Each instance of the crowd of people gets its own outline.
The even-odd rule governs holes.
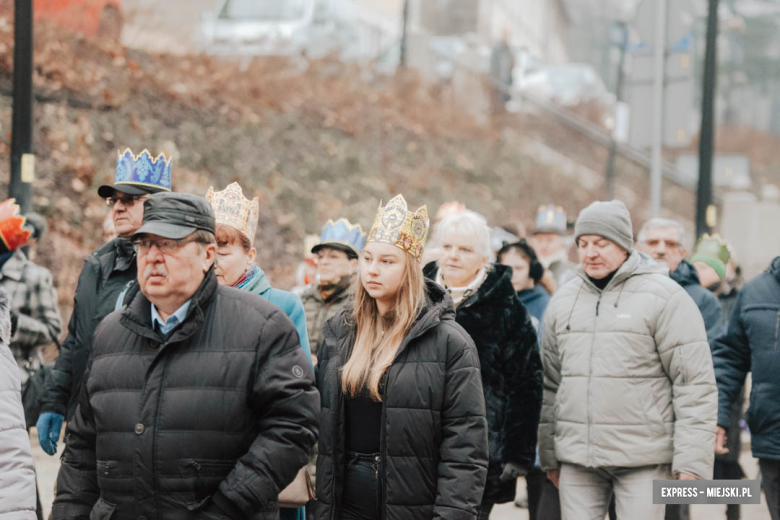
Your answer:
[[[45,219],[20,215],[12,199],[0,206],[0,518],[42,518],[27,430],[35,425],[42,450],[54,456],[66,425],[52,519],[373,520],[488,519],[495,505],[515,501],[519,477],[527,485],[517,502],[528,508],[531,520],[688,519],[687,506],[653,504],[650,480],[744,479],[739,457],[744,381],[752,371],[748,424],[771,518],[780,520],[780,259],[743,286],[729,245],[716,235],[700,237],[689,256],[684,226],[671,219],[650,219],[635,236],[630,212],[621,201],[593,202],[571,223],[561,207],[540,206],[531,237],[515,226],[491,229],[484,217],[457,202],[442,206],[432,225],[425,204],[412,211],[400,194],[381,204],[369,230],[335,214],[308,249],[300,286],[290,292],[274,288],[255,258],[259,200],[246,198],[237,183],[199,195],[173,192],[171,160],[128,150],[119,155],[114,183],[97,189],[111,211],[106,243],[84,261],[64,342],[58,343],[62,325],[51,274],[22,251],[45,233]],[[43,366],[38,350],[54,341],[60,352],[52,369]],[[739,519],[739,505],[726,507],[726,520]],[[569,261],[572,245],[579,263]]]

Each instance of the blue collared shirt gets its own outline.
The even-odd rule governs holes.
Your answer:
[[[160,331],[166,337],[176,326],[184,321],[184,320],[192,300],[188,300],[177,310],[169,316],[167,320],[163,320],[159,314],[154,304],[151,305],[151,315],[153,328]]]

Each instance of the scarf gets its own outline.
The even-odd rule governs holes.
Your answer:
[[[239,289],[243,289],[253,281],[261,272],[260,268],[256,265],[252,265],[233,285],[233,287]]]
[[[435,281],[442,286],[448,291],[452,298],[456,307],[458,306],[476,292],[485,280],[487,275],[487,270],[484,265],[477,274],[473,281],[464,287],[449,287],[444,280],[441,267],[438,270]]]
[[[342,294],[349,289],[355,276],[353,275],[347,275],[340,278],[338,282],[331,284],[323,285],[318,288],[321,297],[324,303],[328,304],[338,298]]]

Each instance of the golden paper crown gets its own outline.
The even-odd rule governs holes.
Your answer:
[[[244,196],[242,189],[238,183],[234,182],[227,186],[225,190],[216,193],[213,187],[209,187],[206,198],[213,208],[217,224],[224,224],[235,228],[248,237],[253,244],[259,217],[259,200],[256,196],[251,201]]]
[[[402,195],[397,195],[383,208],[380,201],[380,206],[366,243],[381,242],[391,244],[412,255],[419,261],[423,251],[429,227],[429,218],[427,208],[425,204],[413,213],[408,211],[406,201]]]

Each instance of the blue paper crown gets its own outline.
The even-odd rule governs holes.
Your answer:
[[[143,151],[136,157],[129,148],[118,155],[115,177],[115,184],[126,184],[139,185],[158,188],[167,191],[171,191],[172,184],[171,170],[172,160],[167,158],[161,153],[154,159],[147,149]]]
[[[564,235],[567,229],[567,223],[566,214],[562,207],[551,205],[540,206],[538,210],[535,225],[534,233],[552,233]]]
[[[329,244],[340,245],[348,248],[355,252],[356,255],[360,253],[366,242],[366,235],[359,224],[353,225],[346,218],[342,218],[335,222],[330,219],[323,228],[320,237],[320,243],[314,248],[319,248]]]

